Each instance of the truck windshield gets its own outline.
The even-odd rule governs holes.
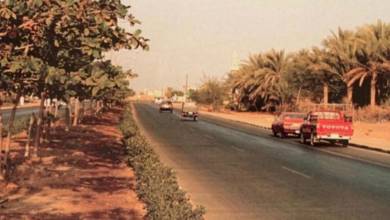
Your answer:
[[[305,118],[306,115],[304,114],[287,114],[282,118],[287,119],[301,119]]]

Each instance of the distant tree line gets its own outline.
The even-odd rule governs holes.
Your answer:
[[[295,104],[301,100],[306,99],[316,103],[350,103],[356,106],[364,106],[389,105],[390,93],[390,24],[378,20],[375,24],[369,24],[358,27],[354,30],[345,30],[340,28],[324,39],[321,46],[292,53],[287,53],[283,50],[279,51],[272,49],[268,51],[252,55],[240,64],[239,68],[228,73],[227,79],[222,81],[226,89],[225,98],[229,97],[235,109],[271,110],[278,106]],[[201,87],[200,91],[206,87],[209,82],[205,82]]]

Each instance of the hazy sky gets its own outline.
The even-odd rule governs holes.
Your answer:
[[[122,51],[107,55],[116,64],[121,65],[126,69],[131,68],[140,75],[131,85],[136,89],[160,89],[167,86],[180,87],[185,84],[185,75],[189,73],[189,80],[191,85],[199,85],[203,75],[210,75],[221,77],[231,69],[234,60],[244,60],[251,54],[268,50],[272,48],[293,51],[322,44],[321,40],[339,27],[346,28],[353,28],[363,24],[376,22],[377,18],[390,23],[390,0],[384,0],[223,0],[125,0],[124,2],[132,6],[131,12],[142,22],[141,28],[145,36],[150,39],[150,51]]]

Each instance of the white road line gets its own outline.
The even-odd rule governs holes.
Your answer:
[[[284,169],[290,172],[298,175],[308,179],[311,179],[312,177],[300,172],[290,168],[283,166],[282,165],[282,169]]]
[[[240,152],[244,152],[244,150],[240,148],[235,146],[236,145],[230,145],[232,148]]]

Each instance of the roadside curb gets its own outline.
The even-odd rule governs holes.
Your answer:
[[[348,143],[350,144],[348,145],[353,147],[365,149],[379,152],[384,153],[390,154],[390,150],[386,150],[379,148],[370,146],[362,145],[354,143]]]
[[[364,145],[353,143],[349,143],[349,145],[347,146],[354,147],[369,150],[383,153],[390,154],[390,150],[381,149],[381,148]],[[207,115],[213,117],[215,117],[230,121],[238,123],[240,123],[252,126],[266,130],[271,131],[271,127],[264,126],[250,123],[238,120],[230,119],[217,116],[205,113]]]

